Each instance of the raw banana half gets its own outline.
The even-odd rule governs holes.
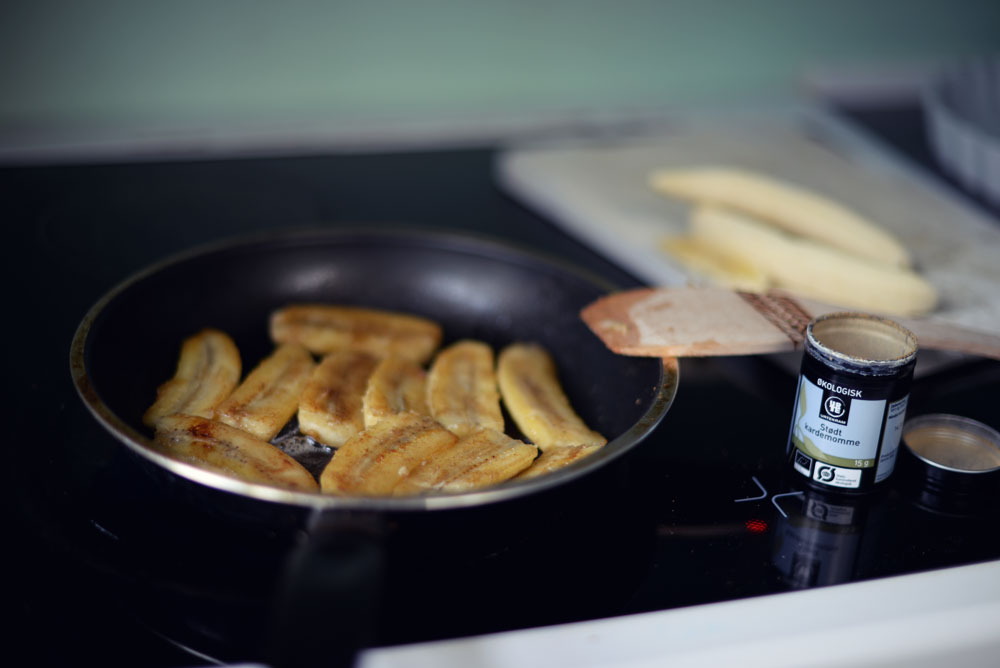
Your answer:
[[[764,292],[769,288],[770,282],[766,274],[751,263],[737,256],[732,256],[711,245],[689,236],[666,238],[662,243],[663,249],[691,271],[710,280],[716,285],[746,292]]]
[[[661,170],[653,172],[649,178],[651,187],[662,194],[700,204],[713,204],[760,219],[792,233],[839,249],[849,254],[904,268],[912,264],[909,252],[901,242],[879,225],[837,202],[798,186],[757,173],[733,168],[705,167],[700,168]]]
[[[925,314],[935,307],[938,297],[936,288],[913,271],[867,260],[809,240],[795,237],[736,212],[711,206],[699,206],[692,212],[691,233],[694,238],[731,256],[740,258],[769,276],[775,286],[814,299],[851,308],[891,315],[908,316]]]

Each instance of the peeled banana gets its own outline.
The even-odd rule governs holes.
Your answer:
[[[333,352],[324,357],[312,372],[298,400],[298,423],[301,432],[324,444],[335,447],[339,446],[365,427],[363,408],[363,398],[370,378],[379,360],[367,353],[352,351]]]
[[[498,484],[507,480],[529,467],[538,454],[537,448],[492,429],[481,429],[460,439],[455,445],[429,461],[399,483],[393,491],[394,496],[435,491],[458,493]]]
[[[913,271],[867,260],[815,242],[791,236],[734,211],[708,206],[700,206],[694,210],[691,220],[691,233],[697,239],[730,255],[739,257],[755,266],[770,277],[775,286],[803,296],[841,306],[891,315],[922,315],[933,309],[937,301],[937,291],[932,285]]]
[[[902,243],[879,225],[848,208],[815,192],[760,174],[740,169],[717,167],[659,170],[650,175],[650,186],[660,193],[701,204],[710,204],[746,214],[768,222],[787,231],[839,249],[848,254],[899,267],[908,267],[912,264],[909,252]]]
[[[522,433],[543,452],[555,447],[575,445],[602,446],[607,440],[600,434],[590,429],[574,411],[559,382],[554,362],[549,354],[542,346],[532,343],[515,343],[504,348],[499,355],[497,367],[497,378],[505,406]]]
[[[371,426],[383,417],[409,411],[428,415],[426,396],[426,373],[422,367],[415,363],[399,357],[389,357],[380,361],[370,376],[363,398],[363,417],[365,426]]]
[[[209,417],[215,407],[227,397],[238,384],[241,372],[241,359],[236,345],[228,335],[215,329],[206,329],[183,341],[175,376],[158,387],[156,400],[143,416],[143,423],[153,428],[164,417],[179,413],[205,417]]]
[[[297,461],[269,443],[231,426],[202,417],[179,414],[163,417],[158,421],[153,446],[156,450],[181,461],[224,475],[249,482],[305,492],[318,492],[318,484],[311,474]]]
[[[454,445],[459,438],[430,417],[413,413],[403,413],[382,418],[374,425],[351,438],[338,449],[319,477],[322,492],[336,494],[389,495],[398,484],[412,473]]]
[[[562,468],[582,459],[599,450],[601,446],[591,445],[582,445],[578,446],[561,446],[551,448],[545,451],[525,470],[515,477],[519,480],[528,479],[541,476]]]
[[[710,280],[717,285],[747,292],[764,292],[769,288],[769,281],[767,275],[754,265],[738,257],[731,256],[710,245],[691,237],[670,237],[662,242],[663,248],[674,258],[690,270]]]
[[[340,350],[354,350],[367,352],[378,357],[397,356],[422,364],[428,361],[441,342],[442,332],[440,325],[428,319],[412,315],[380,310],[346,306],[306,304],[289,306],[274,312],[270,319],[270,334],[273,342],[300,344],[315,354],[321,355]]]
[[[482,427],[504,432],[504,422],[497,385],[493,349],[482,341],[464,340],[455,343],[441,351],[433,362],[427,377],[427,403],[431,415],[453,433],[464,436]]]
[[[231,426],[241,429],[266,441],[274,437],[296,412],[300,395],[315,365],[310,353],[302,346],[287,344],[279,347],[253,370],[227,399],[214,410],[214,418]]]

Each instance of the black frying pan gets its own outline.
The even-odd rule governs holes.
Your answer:
[[[546,491],[602,467],[642,441],[666,413],[676,390],[676,372],[665,373],[660,360],[622,357],[610,353],[579,319],[579,309],[615,287],[578,268],[496,242],[451,234],[403,232],[324,231],[284,234],[225,243],[173,258],[130,278],[102,298],[84,318],[72,343],[71,368],[78,392],[96,419],[132,452],[162,486],[165,494],[204,500],[206,512],[303,525],[328,536],[338,518],[363,513],[410,513],[486,506]],[[155,396],[156,387],[173,374],[181,341],[202,328],[213,326],[229,333],[239,347],[246,370],[271,351],[267,320],[272,310],[293,302],[343,303],[411,312],[437,320],[444,327],[445,343],[461,338],[482,339],[497,348],[515,340],[538,341],[552,352],[569,400],[588,424],[608,437],[608,445],[578,464],[544,477],[471,493],[405,498],[352,498],[290,492],[230,479],[164,457],[146,447],[151,434],[142,426],[141,416]]]

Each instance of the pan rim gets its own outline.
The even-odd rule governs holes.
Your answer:
[[[210,488],[261,501],[295,506],[314,511],[338,510],[399,512],[455,509],[486,505],[538,493],[575,480],[609,463],[639,443],[659,424],[674,400],[679,379],[679,364],[675,358],[664,359],[660,365],[656,396],[647,409],[628,429],[592,455],[570,466],[529,480],[508,482],[481,490],[459,493],[401,497],[338,496],[288,490],[239,480],[171,458],[149,447],[150,439],[123,420],[102,400],[91,383],[86,364],[86,353],[92,326],[111,302],[136,283],[185,262],[220,253],[267,244],[297,245],[309,241],[343,243],[365,239],[424,245],[437,249],[522,262],[530,261],[579,278],[607,293],[620,288],[607,279],[566,260],[504,240],[485,235],[424,227],[381,227],[377,229],[346,226],[335,228],[298,228],[237,236],[196,246],[167,256],[131,274],[101,296],[88,310],[76,328],[70,347],[70,370],[76,392],[90,413],[105,430],[134,454],[179,477]]]

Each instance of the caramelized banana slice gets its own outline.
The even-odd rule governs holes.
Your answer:
[[[153,445],[155,449],[178,460],[240,480],[300,491],[313,492],[318,491],[318,484],[311,474],[294,459],[274,446],[241,430],[207,418],[187,415],[174,415],[161,418],[158,424]]]
[[[243,430],[265,440],[273,438],[296,412],[300,395],[315,365],[308,351],[298,345],[282,345],[266,358],[250,373],[233,393],[215,409],[214,418],[229,425]]]
[[[583,445],[579,446],[560,446],[551,448],[545,451],[526,469],[515,478],[520,480],[533,478],[550,473],[582,459],[598,450],[602,446],[592,445]]]
[[[378,362],[377,358],[363,352],[345,351],[328,354],[313,371],[299,399],[298,406],[299,431],[327,445],[337,447],[364,428],[363,399],[369,379]]]
[[[357,350],[370,353],[378,357],[397,356],[422,364],[428,360],[440,344],[442,336],[441,326],[430,320],[412,315],[366,308],[328,305],[289,305],[273,313],[270,320],[270,336],[277,343],[298,343],[318,355],[340,350]]]
[[[538,449],[492,429],[482,429],[460,439],[454,446],[433,459],[400,482],[393,491],[394,496],[433,491],[462,492],[498,484],[511,478],[531,465],[538,453]]]
[[[431,418],[413,413],[404,413],[397,415],[384,417],[371,427],[357,434],[338,449],[319,478],[323,493],[373,495],[388,495],[398,483],[414,471],[454,445],[458,438]]]
[[[183,341],[175,376],[158,387],[156,400],[143,416],[143,423],[153,428],[164,417],[179,413],[209,417],[213,409],[230,394],[238,384],[241,372],[241,361],[239,352],[235,344],[227,334],[213,329],[206,329]]]
[[[388,357],[379,362],[369,379],[363,398],[364,426],[370,427],[383,417],[410,411],[422,414],[428,414],[426,395],[426,372],[414,362],[396,357]]]
[[[459,436],[464,436],[482,427],[504,432],[504,420],[500,405],[500,397],[497,389],[493,350],[488,344],[479,341],[465,340],[453,344],[439,353],[427,376],[427,400],[430,414],[448,429]]]
[[[497,376],[501,394],[509,413],[524,435],[540,449],[544,451],[554,447],[573,445],[603,445],[607,441],[602,435],[590,429],[573,410],[558,381],[555,365],[550,355],[542,346],[532,343],[516,343],[508,346],[501,351],[498,362]]]

